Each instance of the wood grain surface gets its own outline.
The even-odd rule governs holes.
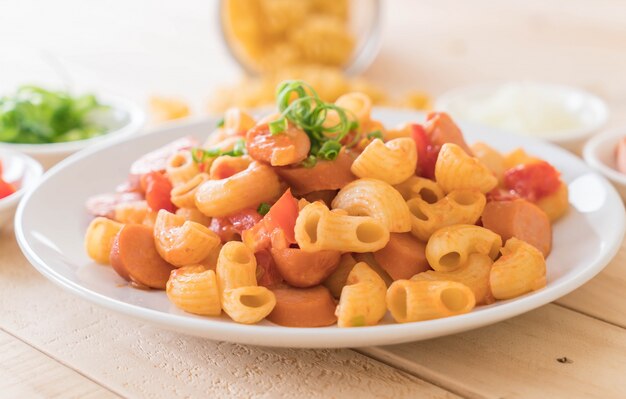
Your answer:
[[[577,398],[626,398],[626,269],[626,246],[600,275],[573,293],[548,306],[492,326],[439,339],[388,347],[351,350],[279,350],[213,342],[163,330],[93,306],[64,292],[40,276],[21,255],[10,230],[5,228],[0,239],[0,397],[132,397],[143,398],[208,397],[361,397]],[[413,89],[437,95],[460,85],[519,79],[539,80],[580,86],[605,97],[611,109],[610,127],[626,126],[626,2],[619,0],[528,0],[422,1],[392,0],[383,2],[384,35],[382,52],[364,76],[398,97]],[[35,0],[1,0],[0,5],[0,92],[25,82],[69,85],[73,88],[112,92],[144,104],[150,94],[174,95],[190,101],[196,111],[202,110],[210,92],[220,85],[238,80],[242,73],[227,55],[218,35],[214,1],[189,0],[182,2],[135,0],[39,2]]]

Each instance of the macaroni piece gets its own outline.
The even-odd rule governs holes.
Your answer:
[[[150,220],[150,215],[152,212],[148,206],[147,202],[144,200],[139,201],[123,202],[115,205],[115,214],[114,219],[119,222],[124,224],[128,224],[132,223],[137,224],[150,224],[145,222]]]
[[[200,185],[209,179],[209,175],[205,173],[195,174],[195,176],[184,183],[174,187],[171,192],[171,200],[173,204],[180,208],[196,209],[195,195],[197,190]]]
[[[496,299],[510,299],[542,288],[546,286],[546,265],[545,260],[541,252],[531,245],[516,238],[511,238],[506,242],[505,246],[501,249],[502,255],[493,265],[490,275],[490,283],[493,294]]]
[[[477,142],[471,146],[472,154],[491,170],[491,171],[497,178],[499,183],[502,183],[504,173],[506,169],[505,164],[505,159],[500,152],[497,151],[485,143],[481,142]]]
[[[240,108],[236,107],[231,107],[224,112],[224,119],[223,130],[226,136],[244,136],[247,131],[256,125],[256,122],[253,117],[248,114]]]
[[[487,166],[482,163],[476,158],[470,157],[460,146],[451,143],[447,143],[442,146],[437,159],[435,167],[435,177],[437,182],[446,193],[454,190],[463,189],[476,189],[480,191],[484,194],[496,187],[498,180]]]
[[[194,207],[195,208],[180,208],[176,210],[176,215],[183,217],[187,221],[195,222],[201,224],[205,226],[209,226],[211,222],[211,218],[207,217]]]
[[[241,242],[231,241],[223,246],[218,257],[216,270],[218,286],[221,295],[223,309],[234,321],[247,324],[255,323],[266,317],[274,308],[276,301],[274,294],[266,288],[257,286],[256,273],[257,262],[253,252]]]
[[[217,180],[225,178],[230,176],[224,176],[224,170],[227,174],[232,175],[241,172],[247,169],[251,163],[251,158],[244,156],[236,157],[225,155],[216,158],[211,164],[209,175],[210,179]]]
[[[473,225],[464,225],[460,224],[442,228],[436,231],[430,238],[426,246],[426,257],[429,263],[434,270],[442,272],[450,272],[458,269],[465,265],[470,254],[477,253],[488,255],[493,261],[497,256],[499,251],[502,246],[502,241],[499,235],[487,229]]]
[[[445,195],[445,194],[439,185],[432,180],[426,178],[415,176],[411,176],[406,180],[394,186],[394,187],[402,196],[407,201],[416,198],[418,198],[430,204],[433,204],[442,199]]]
[[[411,231],[414,236],[423,241],[425,241],[437,230],[444,227],[459,224],[473,224],[477,222],[481,215],[486,205],[486,197],[479,190],[456,190],[451,192],[443,198],[435,203],[431,204],[419,198],[415,198],[408,201],[407,204],[411,214]]]
[[[176,215],[162,209],[158,213],[154,228],[154,235],[156,248],[159,255],[169,263],[175,266],[185,266],[197,264],[204,260],[210,253],[212,249],[220,244],[220,238],[212,231],[205,226],[195,222],[185,220],[184,217]]]
[[[352,173],[357,176],[363,178],[373,178],[382,180],[392,185],[398,184],[406,180],[414,174],[417,163],[417,152],[415,142],[409,138],[399,138],[384,143],[381,139],[373,140],[357,158],[353,163],[351,169]]]
[[[253,324],[260,321],[270,314],[276,304],[276,299],[274,293],[267,288],[262,286],[244,286],[225,290],[222,297],[224,311],[236,322],[246,324]]]
[[[257,285],[256,274],[257,261],[252,251],[241,242],[235,241],[230,241],[225,244],[219,253],[216,270],[220,293],[228,289]]]
[[[195,195],[196,206],[201,212],[210,217],[226,216],[245,208],[257,206],[262,202],[268,201],[279,196],[281,192],[281,187],[277,176],[271,167],[253,161],[247,169],[224,179],[206,181],[199,186]]]
[[[348,115],[353,117],[358,122],[360,126],[364,126],[369,125],[372,105],[371,99],[366,94],[358,92],[352,92],[343,95],[335,101],[336,105],[345,109],[348,111]]]
[[[357,216],[370,216],[382,222],[390,232],[407,232],[411,230],[411,216],[408,206],[402,197],[391,185],[380,180],[366,178],[353,181],[340,190],[332,202],[333,209],[343,209],[347,211],[348,215]]]
[[[386,297],[387,304],[392,316],[397,322],[402,323],[435,319],[466,313],[472,310],[475,305],[475,299],[471,289],[462,283],[451,281],[421,281],[397,280],[389,287]]]
[[[97,217],[90,222],[85,235],[85,247],[89,257],[98,263],[103,264],[109,264],[109,259],[114,239],[123,226],[123,224],[117,222],[103,217]]]
[[[295,223],[295,240],[304,252],[314,252],[322,250],[336,250],[344,252],[374,252],[384,247],[389,239],[389,232],[382,222],[374,218],[365,216],[352,216],[330,211],[323,203],[315,202],[306,206],[300,211]]]
[[[493,261],[489,256],[477,253],[469,254],[467,263],[459,269],[449,272],[440,272],[432,270],[427,271],[417,274],[410,279],[413,281],[453,281],[461,283],[465,285],[471,289],[475,298],[476,304],[483,305],[493,303],[495,300],[491,291],[489,279]]]
[[[374,325],[378,323],[383,317],[387,310],[385,302],[385,294],[387,287],[381,277],[364,262],[359,262],[353,267],[341,292],[340,300],[336,310],[339,327],[354,327]]]
[[[200,172],[197,165],[194,162],[190,152],[186,150],[177,152],[168,159],[166,167],[166,172],[171,182],[174,187],[184,184],[190,180]]]
[[[542,198],[535,203],[540,208],[547,214],[549,219],[553,223],[561,217],[568,211],[569,207],[568,186],[563,182],[555,193]]]
[[[166,285],[166,293],[171,302],[179,308],[187,312],[200,315],[215,316],[219,316],[221,313],[220,297],[215,272],[212,270],[207,270],[202,266],[197,265],[195,266],[186,266],[172,271],[169,279]]]

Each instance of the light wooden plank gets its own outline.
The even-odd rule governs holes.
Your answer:
[[[119,396],[97,384],[87,378],[5,332],[0,330],[0,396],[7,398],[82,398],[87,399],[94,398],[118,398]]]
[[[21,255],[14,238],[7,233],[0,237],[0,281],[11,281],[0,291],[0,327],[35,347],[45,349],[45,352],[111,390],[130,397],[168,398],[177,397],[328,397],[451,398],[456,396],[415,377],[350,350],[306,350],[262,348],[209,341],[164,330],[101,309],[62,291],[47,281],[33,269]],[[23,369],[14,369],[14,375],[21,375]],[[32,383],[41,384],[49,382],[48,378]],[[7,373],[14,368],[9,363]],[[39,373],[30,378],[37,380]]]
[[[626,397],[626,380],[623,375],[626,368],[626,330],[554,305],[548,305],[537,310],[492,326],[470,332],[423,342],[376,348],[364,348],[361,352],[392,365],[402,368],[419,377],[445,387],[463,396],[474,398],[609,398]]]

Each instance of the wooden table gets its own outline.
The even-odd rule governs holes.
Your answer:
[[[348,350],[302,350],[261,348],[209,341],[166,331],[94,306],[58,289],[35,271],[22,256],[9,227],[0,235],[0,396],[9,398],[52,397],[139,397],[162,398],[185,397],[464,397],[481,398],[626,397],[626,288],[626,246],[601,274],[574,293],[529,313],[489,327],[434,340],[394,346]],[[626,4],[622,0],[496,1],[392,1],[386,1],[384,49],[365,75],[389,90],[411,87],[437,94],[455,86],[475,82],[527,78],[579,85],[606,97],[613,111],[611,126],[626,122]],[[75,87],[112,91],[140,101],[155,92],[185,97],[200,109],[208,93],[219,84],[237,78],[237,68],[225,55],[216,33],[213,5],[203,1],[167,2],[114,0],[108,2],[8,0],[0,2],[0,91],[24,81],[55,83],[68,79]]]

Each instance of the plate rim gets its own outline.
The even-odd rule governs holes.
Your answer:
[[[67,158],[48,171],[35,186],[28,189],[18,207],[15,217],[15,233],[20,249],[35,269],[58,286],[98,306],[170,329],[211,339],[257,345],[281,347],[322,348],[356,347],[375,345],[384,345],[423,340],[448,335],[481,327],[514,317],[543,305],[548,304],[580,287],[604,269],[619,251],[626,231],[626,214],[623,203],[615,189],[604,177],[586,165],[588,171],[601,181],[612,201],[621,204],[618,223],[619,233],[608,248],[597,260],[588,264],[568,279],[542,290],[507,301],[500,301],[500,306],[479,308],[471,313],[440,319],[401,324],[387,324],[350,329],[332,328],[297,328],[261,325],[246,325],[159,311],[122,301],[94,291],[59,274],[40,257],[29,244],[23,224],[23,215],[31,198],[37,191],[38,187],[69,166],[97,152],[135,140],[145,140],[145,135],[136,135],[120,141],[105,143],[83,150]],[[208,117],[168,125],[160,129],[155,129],[152,133],[163,134],[168,131],[206,125],[218,119]],[[522,137],[527,143],[540,145],[582,162],[572,154],[552,144]],[[461,122],[465,129],[480,129],[493,132],[493,129]],[[385,108],[386,111],[400,111],[392,108]]]

